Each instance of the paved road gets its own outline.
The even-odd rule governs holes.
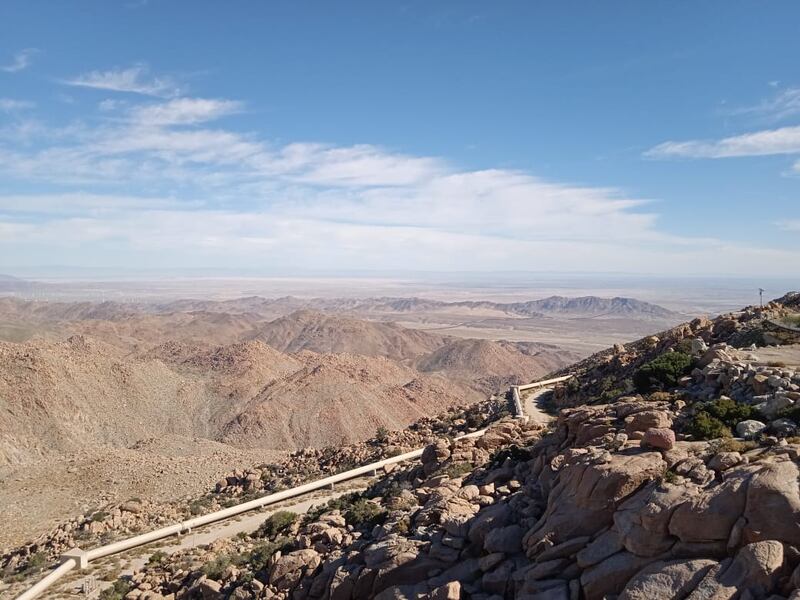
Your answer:
[[[528,391],[521,392],[524,413],[529,417],[530,421],[542,424],[546,424],[554,420],[555,417],[544,411],[541,405],[541,401],[544,395],[552,391],[552,388],[545,387]]]

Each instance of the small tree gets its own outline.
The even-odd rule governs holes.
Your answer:
[[[381,425],[376,429],[375,439],[379,442],[387,442],[389,435],[389,431],[386,427]]]
[[[692,356],[682,352],[669,352],[661,355],[641,366],[634,374],[633,381],[637,391],[641,393],[649,393],[653,391],[677,387],[678,380],[690,370],[692,363]]]

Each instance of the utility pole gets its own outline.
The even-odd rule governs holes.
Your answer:
[[[759,288],[760,302],[760,307],[763,308],[763,294],[765,290],[763,288]]]

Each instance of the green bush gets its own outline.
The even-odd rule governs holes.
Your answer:
[[[800,424],[800,406],[795,405],[783,409],[779,412],[778,417],[783,418],[790,419],[796,423]]]
[[[692,357],[688,354],[681,352],[669,352],[661,355],[643,365],[634,373],[633,380],[636,390],[641,393],[648,393],[677,386],[679,378],[688,373],[692,364]]]
[[[283,532],[291,526],[297,519],[297,514],[290,511],[277,511],[265,520],[256,532],[257,537],[271,538]]]
[[[345,511],[344,516],[346,522],[356,528],[364,526],[371,528],[383,522],[387,515],[387,511],[375,503],[365,498],[360,498],[350,505],[349,509]]]
[[[472,472],[474,468],[468,462],[450,462],[440,469],[437,474],[442,475],[447,475],[449,478],[454,479],[461,477]]]
[[[736,402],[729,398],[722,398],[706,404],[701,409],[720,421],[725,425],[729,427],[735,427],[736,424],[744,420],[750,419],[753,415],[755,411],[750,405]]]
[[[212,560],[204,564],[202,568],[203,573],[210,579],[219,580],[221,579],[226,569],[230,566],[240,566],[246,562],[247,557],[240,554],[226,554],[219,555]]]
[[[270,559],[277,551],[284,551],[289,548],[291,544],[291,540],[287,537],[279,536],[273,541],[262,542],[253,549],[245,559],[245,561],[250,567],[252,571],[256,573],[262,570],[266,570]]]
[[[686,430],[695,440],[708,440],[732,436],[731,431],[722,421],[703,410],[701,410],[694,415],[687,425]]]
[[[165,552],[161,550],[156,550],[148,559],[148,565],[158,565],[162,564],[169,555]]]
[[[389,437],[389,430],[384,426],[379,426],[376,431],[375,438],[378,442],[386,442]]]
[[[39,572],[47,566],[48,562],[48,558],[45,552],[41,551],[29,555],[25,569],[26,572]]]
[[[129,581],[124,579],[118,579],[109,587],[101,591],[99,595],[99,600],[123,600],[127,594],[131,591],[131,585]]]

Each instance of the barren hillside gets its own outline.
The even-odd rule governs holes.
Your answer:
[[[309,350],[320,353],[340,353],[344,352],[369,356],[381,356],[400,361],[409,361],[438,349],[446,343],[447,339],[443,336],[403,328],[390,323],[377,323],[330,315],[308,310],[301,310],[263,325],[251,335],[284,352],[297,352],[303,350]]]
[[[250,447],[257,445],[288,449],[310,446],[316,447],[349,443],[371,437],[379,426],[397,430],[422,417],[437,413],[448,407],[477,400],[480,396],[474,391],[438,378],[422,375],[412,369],[385,358],[342,354],[321,355],[308,352],[300,355],[305,364],[301,369],[276,381],[251,400],[238,416],[223,427],[220,439],[237,446]]]

